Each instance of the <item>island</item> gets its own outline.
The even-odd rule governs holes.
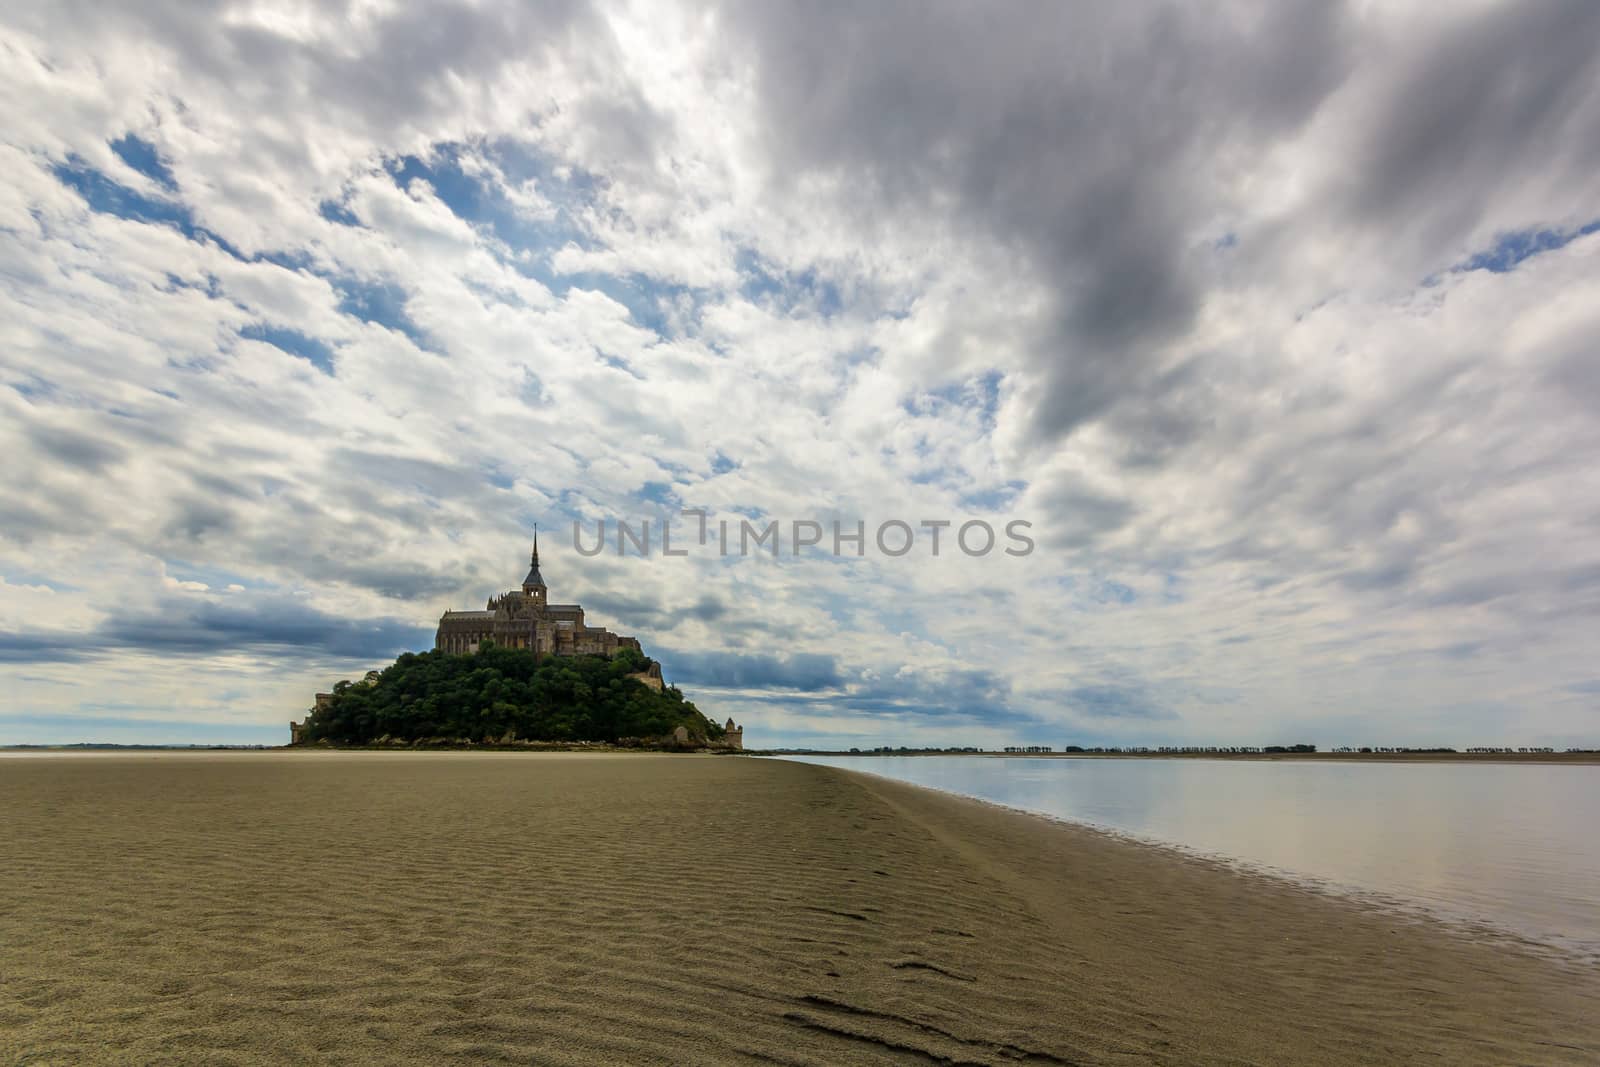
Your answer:
[[[680,749],[743,750],[743,730],[730,718],[720,725],[707,717],[676,687],[665,683],[659,663],[645,655],[638,640],[586,625],[581,605],[550,605],[541,572],[536,531],[530,568],[520,588],[490,598],[484,611],[445,611],[431,651],[403,654],[388,668],[370,671],[359,681],[341,681],[329,692],[319,694],[304,721],[290,723],[290,745],[372,745],[383,746],[470,745],[525,746],[583,744]]]

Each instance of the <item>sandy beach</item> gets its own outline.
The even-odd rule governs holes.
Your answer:
[[[1105,835],[833,768],[737,757],[571,754],[265,752],[56,755],[0,760],[0,1063],[702,1063],[1579,1063],[1600,1061],[1600,975],[1487,935],[1475,937]]]

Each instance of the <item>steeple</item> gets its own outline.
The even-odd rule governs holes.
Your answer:
[[[533,549],[531,554],[530,569],[522,585],[523,591],[532,596],[540,603],[544,602],[546,586],[539,569],[539,562],[537,536],[537,525],[535,524]]]

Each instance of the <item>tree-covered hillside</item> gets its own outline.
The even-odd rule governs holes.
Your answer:
[[[629,675],[646,670],[651,661],[636,650],[625,650],[610,658],[599,656],[549,657],[537,661],[528,651],[488,646],[474,654],[461,655],[435,651],[403,654],[371,683],[338,682],[330,703],[308,716],[306,740],[359,744],[385,737],[407,741],[440,738],[491,741],[511,736],[521,740],[614,742],[621,738],[660,738],[681,725],[697,740],[716,739],[722,732],[673,686],[658,693]]]

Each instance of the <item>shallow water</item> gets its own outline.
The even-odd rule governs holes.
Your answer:
[[[1199,760],[1099,760],[923,756],[915,757],[785,757],[853,769],[1074,821],[1224,859],[1337,890],[1352,891],[1456,921],[1482,922],[1585,958],[1600,958],[1600,766]]]

